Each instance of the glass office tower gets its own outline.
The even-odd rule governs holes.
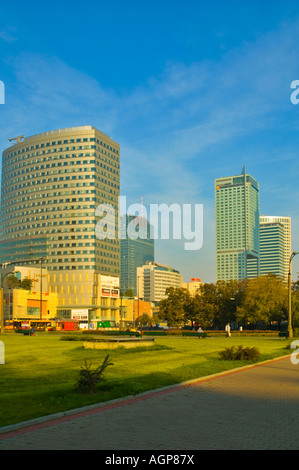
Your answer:
[[[291,254],[291,217],[275,216],[264,216],[263,214],[260,218],[260,274],[264,274],[273,273],[280,277],[286,283],[288,279],[289,261]]]
[[[37,263],[43,258],[48,271],[48,283],[50,291],[58,293],[59,309],[70,312],[72,308],[96,309],[97,297],[98,275],[114,276],[119,277],[120,265],[119,261],[120,249],[118,238],[101,240],[96,237],[95,228],[99,218],[94,215],[98,204],[109,204],[113,206],[116,216],[116,230],[117,226],[120,174],[120,145],[92,126],[85,126],[49,131],[26,138],[22,136],[11,140],[17,140],[14,144],[3,152],[2,169],[0,238],[0,263],[25,260],[27,265]]]
[[[120,282],[121,290],[123,293],[127,290],[132,290],[135,296],[137,295],[137,267],[140,267],[144,265],[149,261],[154,261],[154,239],[150,239],[150,223],[143,217],[138,217],[131,215],[123,215],[121,218],[121,229],[124,236],[121,240],[121,261]],[[134,233],[134,223],[136,226],[136,232],[138,232],[139,237],[135,239],[128,232],[128,227],[132,226],[132,230]]]
[[[241,280],[245,278],[252,278],[259,275],[259,184],[252,176],[246,173],[245,167],[240,175],[219,178],[215,180],[216,238],[216,274],[217,280]]]

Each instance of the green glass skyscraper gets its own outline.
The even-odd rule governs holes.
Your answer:
[[[120,247],[121,245],[120,281],[120,288],[123,293],[131,289],[136,297],[137,294],[137,267],[140,267],[146,264],[146,262],[154,262],[154,239],[150,239],[150,225],[146,218],[138,217],[131,215],[125,215],[121,217],[121,230],[123,234],[127,234],[121,240]],[[135,224],[138,234],[138,238],[133,238],[135,232],[134,228]],[[131,231],[129,228],[131,225]]]
[[[241,280],[247,278],[252,278],[259,275],[259,184],[251,175],[247,174],[245,165],[240,175],[219,178],[215,180],[216,252],[216,276],[217,280]]]

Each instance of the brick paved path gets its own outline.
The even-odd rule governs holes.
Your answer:
[[[0,433],[0,450],[21,449],[32,450],[88,450],[202,450],[221,449],[268,450],[274,449],[289,450],[299,448],[299,365],[293,365],[289,357],[232,372],[182,384],[176,387],[158,390],[148,394],[103,405],[96,409],[84,410],[80,413],[7,433]]]

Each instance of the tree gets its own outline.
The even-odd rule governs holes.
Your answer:
[[[152,325],[153,321],[153,320],[147,313],[143,313],[143,314],[139,316],[136,320],[137,325],[138,324],[145,325]]]
[[[298,280],[292,283],[292,291],[295,292],[299,291],[299,280]]]
[[[240,281],[236,280],[232,280],[227,282],[223,281],[217,281],[216,286],[216,299],[215,301],[218,308],[214,320],[220,328],[223,328],[228,322],[232,322],[236,321],[236,315],[238,307],[240,307],[243,301],[246,289],[247,284],[247,280]]]
[[[212,323],[211,315],[212,307],[208,304],[207,299],[202,293],[202,291],[197,292],[195,295],[191,295],[187,289],[181,288],[172,288],[174,287],[166,289],[167,298],[159,302],[160,312],[158,317],[165,319],[169,326],[179,326],[190,322],[192,327],[196,324],[200,324],[205,328]],[[203,292],[207,292],[207,289],[203,289]]]
[[[169,326],[180,326],[184,322],[185,318],[185,305],[188,292],[185,288],[175,288],[171,287],[166,289],[166,293],[167,297],[159,302],[159,317],[165,319]]]
[[[292,322],[294,327],[298,328],[299,326],[299,281],[297,281],[293,283],[292,288],[292,314],[293,318]]]
[[[198,322],[204,327],[202,328],[207,328],[213,325],[219,313],[219,307],[217,297],[217,293],[216,284],[211,283],[201,285],[197,294],[196,295],[196,300],[198,311]]]
[[[262,321],[269,325],[273,321],[281,322],[287,318],[287,287],[280,279],[273,274],[269,274],[248,280],[244,295],[242,306],[237,308],[237,320],[242,323],[250,323],[255,324]]]
[[[20,285],[21,289],[22,289],[30,291],[31,290],[33,281],[29,278],[27,277],[23,279],[20,283]]]
[[[6,277],[5,282],[8,288],[11,289],[15,289],[20,288],[20,281],[15,275],[11,274]]]
[[[186,292],[186,294],[184,304],[184,318],[185,322],[190,322],[192,329],[194,324],[199,322],[200,312],[200,306],[198,301],[198,297],[197,295],[193,296],[191,296],[189,292]]]
[[[127,289],[124,294],[124,298],[125,297],[133,298],[134,297],[134,293],[133,289]]]
[[[12,275],[7,276],[6,281],[5,279],[6,284],[9,289],[18,289],[31,290],[33,281],[30,278],[26,277],[21,281],[15,275],[11,274]]]

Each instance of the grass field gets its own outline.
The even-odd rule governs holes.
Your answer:
[[[38,333],[34,336],[26,336],[9,332],[0,337],[5,347],[5,364],[0,366],[0,427],[47,415],[117,398],[140,393],[149,390],[216,373],[249,364],[248,362],[234,361],[223,361],[218,358],[218,353],[225,348],[232,346],[257,347],[261,354],[258,361],[262,361],[289,354],[287,347],[290,341],[276,337],[237,337],[229,339],[222,337],[211,337],[203,339],[184,337],[156,337],[154,346],[131,349],[100,350],[84,349],[82,341],[63,341],[63,334],[51,333]],[[75,386],[80,370],[86,358],[95,367],[101,364],[107,353],[114,365],[105,370],[106,381],[99,385],[96,395],[84,395],[76,393]]]

